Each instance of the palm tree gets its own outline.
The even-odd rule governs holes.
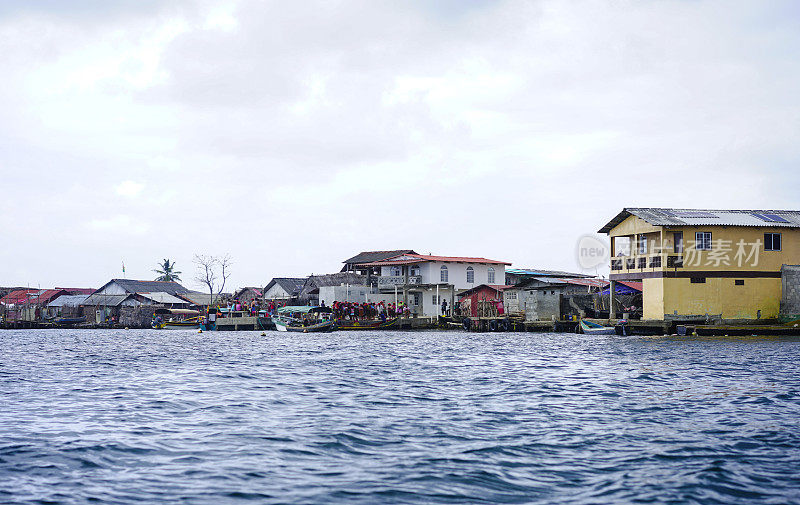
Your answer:
[[[160,275],[154,280],[159,281],[179,281],[181,280],[179,276],[182,273],[179,271],[175,271],[175,262],[172,262],[168,259],[164,259],[163,263],[159,263],[159,268],[152,271]]]

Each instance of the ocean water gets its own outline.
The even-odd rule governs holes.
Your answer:
[[[742,503],[800,503],[800,341],[796,338],[696,338],[591,337],[569,334],[473,334],[461,332],[341,332],[325,334],[111,330],[0,331],[0,503],[218,504],[231,503],[299,504],[454,503]]]

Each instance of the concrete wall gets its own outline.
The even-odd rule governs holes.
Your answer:
[[[356,286],[352,285],[348,287],[340,285],[341,286],[324,286],[319,288],[319,301],[321,305],[323,301],[327,307],[331,307],[334,301],[338,301],[343,302],[348,301],[352,302],[363,303],[367,301],[367,295],[371,289],[366,286]]]
[[[783,265],[782,270],[782,295],[780,309],[780,316],[795,316],[800,315],[800,265]]]
[[[723,319],[754,319],[774,318],[778,316],[781,297],[781,278],[743,278],[744,285],[736,285],[734,278],[717,278],[707,277],[705,283],[692,283],[690,278],[663,279],[663,312],[660,316],[651,308],[645,311],[645,318],[660,319],[682,316],[700,316],[705,315],[721,317]]]
[[[490,284],[501,285],[505,283],[505,265],[464,263],[450,262],[426,262],[418,264],[423,284],[436,284],[441,283],[441,268],[444,264],[448,269],[448,278],[447,283],[455,285],[456,289],[460,290],[473,288],[482,284]],[[470,283],[467,282],[467,267],[472,267],[474,272],[474,282]],[[381,267],[381,276],[392,276],[391,267]],[[495,274],[494,282],[488,282],[488,272],[490,267],[494,268]]]

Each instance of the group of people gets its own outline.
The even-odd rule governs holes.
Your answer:
[[[286,302],[267,300],[261,301],[254,299],[249,302],[241,302],[237,298],[227,304],[225,312],[244,312],[249,314],[250,316],[257,317],[262,310],[269,316],[273,316],[278,308],[285,306]]]
[[[410,317],[411,313],[410,307],[403,302],[395,303],[386,303],[382,301],[375,303],[344,302],[334,301],[331,307],[334,319],[355,321],[379,319],[383,321],[397,317]]]

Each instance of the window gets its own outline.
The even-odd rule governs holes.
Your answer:
[[[647,266],[647,258],[645,257],[641,257],[639,258],[638,259],[638,268],[646,268]]]
[[[690,281],[692,282],[690,283],[704,283],[706,282],[706,278],[704,277],[691,277]]]
[[[517,299],[517,295],[516,291],[511,291],[509,294],[509,298],[512,299]]]
[[[470,265],[466,270],[466,282],[469,283],[474,283],[474,270]]]
[[[623,267],[621,259],[614,259],[616,260],[611,260],[611,270],[622,270]]]
[[[636,261],[634,258],[630,258],[626,260],[626,268],[629,269],[635,269],[636,267]]]
[[[614,248],[615,256],[630,256],[631,250],[631,238],[627,236],[622,236],[618,237],[614,237]]]
[[[418,306],[419,306],[420,302],[420,293],[415,293],[417,292],[413,293],[413,305]]]
[[[488,276],[487,283],[490,284],[494,284],[495,282],[495,270],[493,267],[489,267],[488,270]]]
[[[437,295],[433,294],[432,297],[432,303],[433,305],[437,305],[438,304]]]
[[[679,254],[683,253],[683,232],[673,232],[673,252]]]
[[[712,250],[712,232],[696,232],[696,237],[695,250]]]
[[[744,284],[744,280],[742,279],[736,279],[735,282],[735,286],[743,286]]]
[[[782,242],[781,237],[781,233],[764,233],[764,247],[765,251],[781,251]]]
[[[653,268],[660,268],[662,265],[662,261],[661,256],[652,256],[650,260],[650,267]]]
[[[679,256],[668,256],[667,261],[667,267],[670,268],[679,268],[683,267],[683,257]]]
[[[447,266],[443,265],[442,266],[440,270],[440,282],[445,283],[449,282],[448,281],[448,271]]]
[[[638,234],[638,254],[642,255],[647,254],[647,239],[646,235],[642,234]]]
[[[400,276],[401,274],[401,268],[398,266],[394,266],[392,267],[391,268],[391,276]]]
[[[419,276],[420,274],[420,266],[418,265],[412,265],[410,268],[410,275],[413,276]]]

